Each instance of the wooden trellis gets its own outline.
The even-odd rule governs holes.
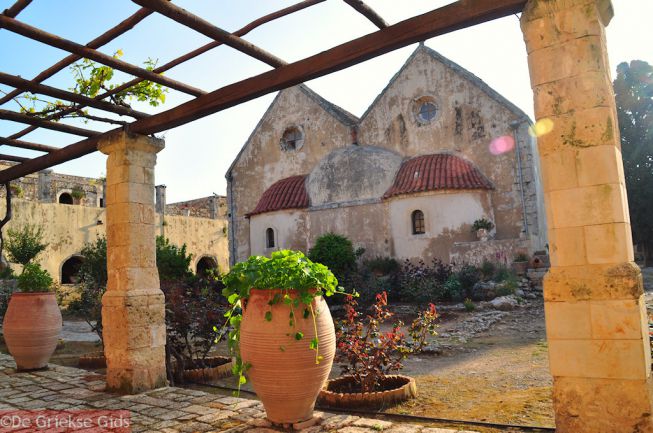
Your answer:
[[[0,184],[94,152],[100,138],[126,128],[130,132],[142,134],[154,134],[192,121],[269,93],[320,77],[416,42],[491,20],[520,12],[527,0],[461,0],[424,14],[390,25],[372,9],[361,0],[343,0],[380,30],[290,64],[242,38],[252,30],[269,22],[320,3],[325,0],[306,0],[257,19],[236,32],[230,33],[167,0],[131,0],[142,8],[116,26],[84,45],[49,33],[18,20],[17,16],[30,4],[32,0],[19,0],[0,15],[0,28],[71,53],[30,80],[0,71],[0,83],[15,88],[0,99],[0,107],[25,92],[44,95],[71,102],[74,106],[45,117],[0,109],[0,119],[31,125],[10,136],[0,138],[0,145],[39,151],[46,154],[30,159],[0,153],[0,160],[20,162],[0,172]],[[100,53],[97,49],[130,30],[153,13],[161,14],[214,40],[151,71]],[[188,84],[167,77],[160,74],[221,45],[226,45],[271,66],[271,70],[208,92]],[[42,84],[47,79],[82,58],[87,58],[134,76],[131,81],[92,98]],[[150,115],[105,100],[111,96],[145,80],[151,81],[192,96],[194,99],[162,112]],[[120,124],[118,128],[104,132],[57,123],[56,119],[88,106],[109,113],[131,117],[135,121],[129,122],[94,116],[92,120]],[[82,140],[60,148],[21,140],[22,136],[40,128],[87,137]]]

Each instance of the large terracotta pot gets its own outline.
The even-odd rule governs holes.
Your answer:
[[[44,292],[40,293],[13,293],[10,300],[7,311],[4,317],[3,326],[4,338],[9,352],[13,356],[19,370],[30,370],[42,368],[47,366],[48,361],[56,348],[62,327],[62,316],[56,301],[55,294],[51,292]]]
[[[311,418],[316,399],[330,372],[335,354],[335,332],[332,318],[327,305],[322,297],[313,298],[313,308],[316,313],[317,331],[319,342],[319,353],[323,358],[320,363],[316,364],[315,352],[308,347],[315,334],[312,317],[303,318],[304,304],[295,309],[295,328],[289,325],[290,306],[281,303],[271,306],[267,303],[277,294],[281,294],[281,290],[264,290],[252,289],[245,306],[241,325],[240,348],[243,363],[250,363],[251,367],[247,373],[254,389],[264,405],[268,418],[271,422],[283,424],[301,422]],[[299,330],[304,334],[303,339],[297,341],[294,337]],[[267,322],[264,315],[272,309],[272,320]],[[295,298],[297,294],[290,290],[290,296]]]

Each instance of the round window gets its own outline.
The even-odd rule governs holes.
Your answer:
[[[418,119],[422,122],[427,123],[433,120],[436,116],[437,112],[437,108],[435,104],[431,102],[424,102],[419,106]]]
[[[288,127],[284,132],[280,141],[280,145],[282,150],[287,151],[298,150],[303,146],[304,142],[304,135],[303,130],[299,127]]]

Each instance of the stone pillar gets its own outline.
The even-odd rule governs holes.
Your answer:
[[[45,203],[49,203],[53,202],[51,191],[52,183],[52,170],[48,169],[38,172],[38,200]]]
[[[155,188],[155,209],[157,213],[164,214],[166,205],[166,185],[156,185]]]
[[[165,146],[162,140],[123,132],[109,137],[99,143],[98,149],[108,155],[106,187],[107,251],[108,285],[102,300],[103,336],[107,367],[107,389],[123,393],[137,393],[166,385],[165,348],[166,337],[165,326],[164,296],[160,289],[156,264],[154,194],[154,168],[157,154]]]
[[[554,378],[554,402],[557,433],[634,433],[653,432],[652,412],[651,362],[647,320],[640,269],[633,263],[633,250],[615,104],[606,49],[605,28],[613,14],[610,0],[529,0],[520,19],[527,48],[531,82],[534,93],[536,117],[540,125],[538,143],[542,170],[552,266],[544,281],[545,308],[551,373]]]

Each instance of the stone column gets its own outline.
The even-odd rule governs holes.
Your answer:
[[[111,136],[99,143],[98,149],[108,155],[106,187],[107,249],[108,287],[102,300],[103,336],[107,367],[107,389],[124,393],[137,393],[166,385],[165,350],[166,335],[165,326],[164,296],[160,289],[156,264],[154,194],[154,169],[157,153],[164,148],[163,140],[123,132]]]
[[[647,321],[640,270],[633,262],[633,250],[615,104],[606,49],[605,28],[613,14],[610,0],[529,0],[520,19],[526,44],[539,133],[538,144],[541,160],[552,267],[544,280],[545,309],[551,373],[554,378],[554,402],[557,433],[635,433],[652,432],[651,362]]]

